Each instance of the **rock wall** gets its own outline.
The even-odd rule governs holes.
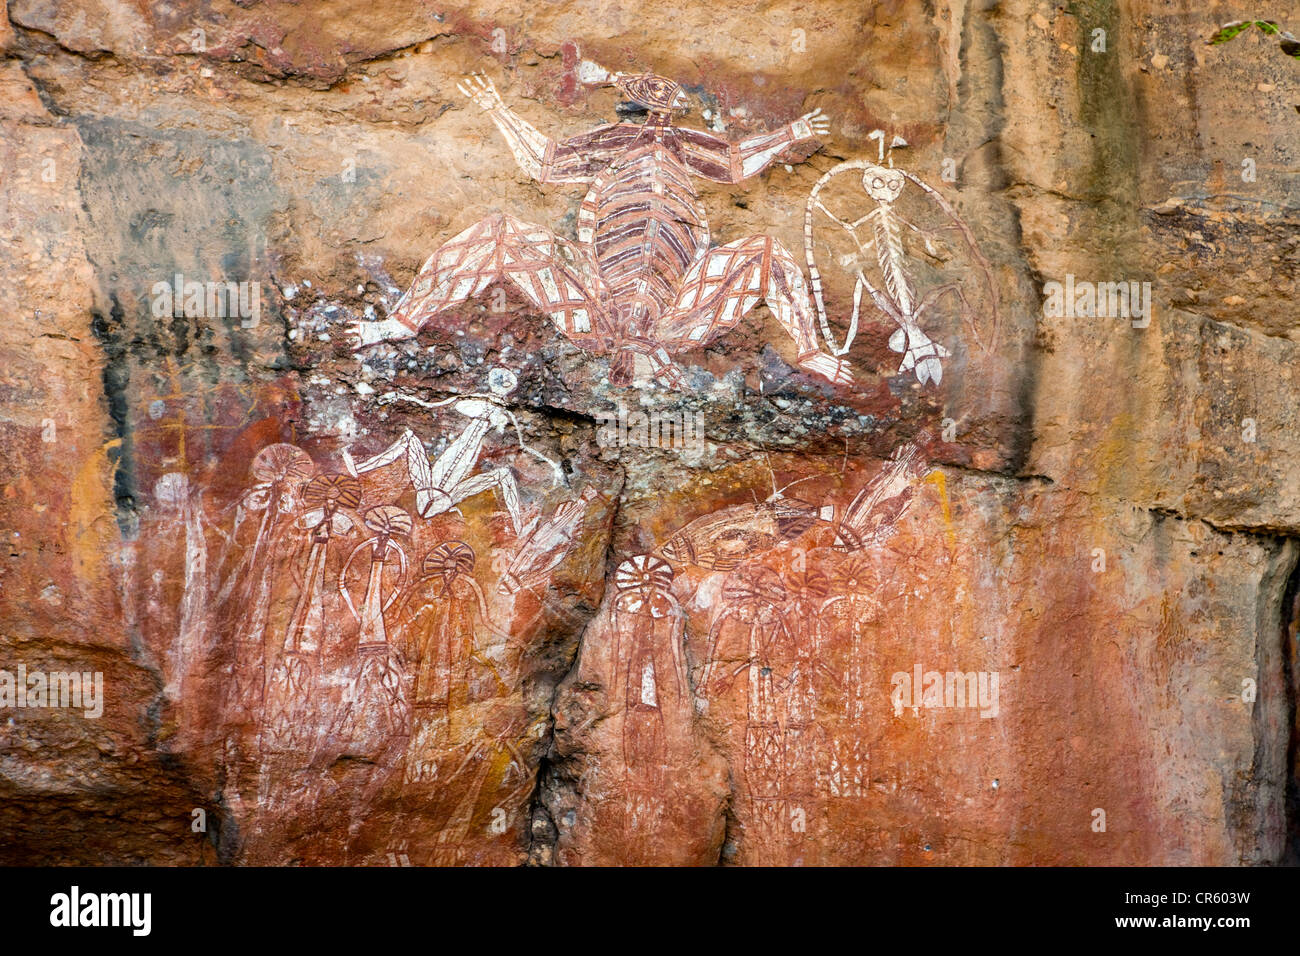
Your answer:
[[[0,217],[3,488],[0,510],[0,862],[220,864],[1262,864],[1292,861],[1296,834],[1296,630],[1300,612],[1296,284],[1300,259],[1300,67],[1259,31],[1209,46],[1218,24],[1256,14],[1237,0],[1201,8],[1144,2],[729,3],[356,3],[9,0],[0,22]]]

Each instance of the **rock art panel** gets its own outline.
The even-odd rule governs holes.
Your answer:
[[[321,9],[251,2],[223,12],[185,0],[126,12],[97,0],[2,3],[0,261],[14,280],[1,290],[0,440],[11,464],[1,483],[0,862],[366,865],[1267,864],[1295,856],[1296,545],[1294,331],[1287,312],[1295,205],[1292,63],[1239,37],[1230,62],[1197,18],[1132,0],[1100,8],[951,4],[731,4],[518,12],[496,2],[455,9],[397,0],[380,15],[350,0]]]
[[[163,593],[155,588],[144,598],[166,684],[163,699],[175,712],[177,754],[210,762],[238,838],[237,859],[261,863],[324,862],[340,854],[351,863],[381,863],[389,852],[414,865],[460,863],[516,864],[526,855],[532,796],[547,715],[527,693],[543,666],[533,659],[553,629],[571,628],[576,606],[599,599],[599,582],[573,587],[565,567],[579,541],[599,540],[610,505],[592,484],[576,492],[557,463],[527,443],[517,416],[499,402],[515,378],[500,367],[489,375],[494,391],[430,404],[448,441],[434,457],[409,429],[384,450],[362,457],[346,446],[324,461],[287,442],[264,447],[251,459],[242,488],[195,489],[183,474],[170,473],[156,483],[147,534],[183,552],[186,574]],[[477,470],[494,424],[503,438],[509,425],[516,455],[541,463],[522,492],[509,464]],[[340,829],[324,841],[311,819]],[[423,823],[412,829],[411,806]]]
[[[355,327],[360,346],[412,335],[437,315],[500,280],[509,280],[577,346],[611,356],[610,382],[630,386],[640,365],[667,387],[685,386],[672,357],[708,345],[762,300],[796,344],[799,366],[838,385],[852,380],[845,364],[819,350],[806,281],[794,257],[776,240],[762,235],[713,246],[706,215],[690,179],[700,177],[723,183],[739,183],[761,172],[791,147],[828,131],[828,121],[816,110],[778,131],[732,143],[705,132],[672,125],[673,112],[686,109],[686,94],[674,80],[648,73],[606,76],[619,92],[649,112],[645,123],[613,123],[561,142],[550,139],[505,106],[491,81],[478,74],[461,83],[460,90],[491,116],[521,168],[540,183],[591,183],[578,215],[576,242],[559,237],[550,230],[503,214],[473,225],[434,253],[386,321]]]

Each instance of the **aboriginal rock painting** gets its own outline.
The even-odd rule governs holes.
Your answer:
[[[998,293],[990,265],[980,251],[969,228],[944,196],[910,172],[894,166],[893,149],[908,145],[896,136],[886,156],[883,131],[875,130],[881,144],[879,162],[855,160],[838,164],[818,179],[807,200],[804,220],[805,248],[816,310],[826,343],[835,356],[847,352],[857,332],[864,291],[882,314],[898,327],[889,340],[890,349],[904,354],[898,372],[913,371],[919,383],[942,380],[943,359],[951,355],[950,348],[932,340],[920,326],[927,313],[948,301],[955,305],[962,323],[978,346],[988,351],[998,335]],[[817,246],[831,252],[846,237],[851,247],[834,260],[854,275],[853,306],[843,344],[837,346],[827,318],[821,271],[817,263]],[[902,216],[897,205],[908,182],[941,213],[939,223],[928,230]],[[860,194],[853,194],[847,207],[856,211],[835,213],[830,198],[833,184],[843,173],[859,172],[861,185],[874,205],[861,215],[855,213],[861,205]],[[918,290],[916,273],[950,266],[957,257],[968,260],[976,277],[968,293],[962,282],[949,279]],[[838,228],[818,242],[816,224],[824,218]],[[919,255],[908,256],[907,247],[919,243]]]
[[[599,809],[577,824],[558,813],[561,849],[585,826],[601,829],[615,863],[657,862],[697,808],[683,797],[683,773],[726,795],[727,845],[742,863],[812,863],[809,833],[834,814],[863,814],[891,788],[879,637],[906,645],[909,601],[927,599],[913,584],[954,565],[943,473],[928,470],[930,436],[922,430],[876,465],[820,474],[796,462],[793,480],[763,496],[676,489],[671,524],[628,523],[614,561],[589,546],[609,532],[615,508],[592,473],[572,483],[557,451],[526,440],[516,372],[495,366],[477,389],[434,401],[391,392],[420,411],[368,418],[363,440],[268,443],[235,462],[222,489],[197,488],[179,471],[157,481],[145,532],[156,540],[160,566],[130,569],[140,600],[135,619],[165,633],[165,697],[175,709],[177,751],[206,746],[220,754],[213,784],[256,862],[337,859],[422,863],[519,862],[546,748],[571,727],[529,695],[530,658],[557,627],[583,636],[570,675],[606,700],[582,721],[615,738],[580,784]],[[732,141],[673,123],[688,99],[681,85],[655,74],[609,74],[594,68],[583,76],[611,85],[646,114],[556,142],[521,119],[482,75],[465,78],[459,90],[489,115],[523,170],[541,184],[586,184],[573,239],[500,212],[479,221],[437,247],[385,318],[351,326],[355,349],[413,337],[495,283],[510,283],[574,345],[609,360],[609,385],[690,388],[685,356],[712,345],[762,302],[793,343],[793,359],[831,400],[855,398],[849,355],[867,310],[882,326],[912,388],[940,386],[947,363],[965,361],[964,335],[987,351],[998,337],[998,292],[992,271],[954,205],[919,177],[894,165],[899,136],[873,160],[842,161],[817,178],[803,211],[805,267],[770,234],[715,243],[693,178],[739,185],[829,131],[818,109],[772,131]],[[580,553],[597,593],[562,602],[557,584]],[[433,849],[402,835],[403,811],[432,815]],[[346,844],[310,850],[314,826]],[[852,298],[842,320],[826,307]]]
[[[311,835],[303,820],[330,810],[328,796],[346,785],[353,804],[415,802],[436,820],[438,846],[415,858],[416,863],[518,862],[517,834],[527,831],[527,804],[535,783],[537,727],[520,695],[527,684],[526,644],[571,612],[555,597],[565,563],[604,505],[594,486],[574,490],[556,464],[524,441],[522,426],[504,403],[515,378],[502,367],[489,373],[489,391],[437,404],[431,428],[444,442],[434,454],[408,429],[387,447],[364,457],[349,447],[318,457],[286,442],[264,447],[247,465],[247,480],[225,500],[192,487],[184,474],[168,474],[157,482],[147,535],[184,570],[183,576],[154,574],[143,609],[174,635],[165,649],[166,696],[176,708],[179,750],[205,740],[219,752],[223,778],[215,782],[241,833],[270,863]],[[344,832],[385,825],[381,814],[343,821]],[[369,833],[363,845],[397,846],[398,835]]]
[[[804,503],[778,492],[768,500],[722,507],[693,519],[667,535],[653,551],[631,555],[618,563],[600,623],[590,630],[604,646],[583,651],[591,658],[578,670],[581,680],[603,668],[610,709],[620,723],[623,776],[604,821],[620,832],[623,855],[672,838],[675,785],[671,768],[681,763],[683,752],[706,747],[705,728],[729,759],[734,797],[730,806],[742,835],[746,861],[783,864],[801,861],[803,836],[824,802],[865,796],[873,718],[862,702],[869,695],[881,696],[868,642],[880,619],[883,570],[899,556],[889,548],[898,527],[927,483],[922,448],[908,443],[852,495],[837,494],[825,505]]]
[[[576,241],[501,212],[474,224],[435,250],[386,320],[357,323],[352,330],[358,347],[414,336],[443,312],[503,280],[512,283],[566,337],[581,348],[611,357],[610,382],[631,385],[640,369],[668,387],[686,387],[676,357],[707,346],[736,325],[761,300],[794,342],[799,367],[838,386],[850,385],[853,373],[842,356],[856,331],[862,289],[898,330],[890,346],[904,354],[900,370],[914,370],[919,382],[939,381],[946,348],[932,341],[920,326],[927,310],[946,294],[963,298],[960,286],[953,282],[918,295],[907,272],[900,228],[918,230],[892,209],[905,176],[938,201],[954,227],[969,241],[969,231],[942,197],[911,174],[868,164],[847,164],[827,174],[830,178],[849,168],[864,169],[863,185],[875,208],[848,220],[836,217],[819,198],[825,177],[809,200],[806,236],[809,259],[813,259],[812,211],[817,208],[855,238],[858,254],[874,253],[883,275],[873,286],[860,268],[851,327],[843,346],[835,346],[814,262],[816,309],[801,267],[779,240],[759,234],[715,245],[692,176],[734,185],[760,173],[796,145],[814,142],[829,129],[828,119],[817,109],[772,132],[731,142],[706,132],[674,125],[672,116],[688,102],[680,84],[655,74],[606,74],[606,80],[648,113],[645,121],[608,124],[559,143],[543,134],[504,104],[491,81],[478,75],[467,78],[459,89],[491,117],[522,169],[541,184],[591,184],[578,213]],[[925,236],[926,251],[935,251],[935,241]],[[818,341],[818,319],[828,350]],[[996,301],[988,321],[996,324]]]

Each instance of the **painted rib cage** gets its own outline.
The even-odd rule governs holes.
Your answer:
[[[649,325],[674,303],[681,280],[698,257],[708,250],[708,225],[686,171],[659,143],[641,146],[596,180],[583,205],[591,231],[597,265],[607,284],[612,303],[625,303],[619,320],[632,335],[649,333]]]

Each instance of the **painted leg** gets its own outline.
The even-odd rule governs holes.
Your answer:
[[[360,347],[377,341],[412,337],[437,314],[482,293],[496,281],[509,280],[568,337],[581,340],[595,334],[594,327],[600,326],[598,305],[600,285],[594,263],[584,247],[555,235],[551,230],[498,213],[478,222],[450,240],[428,258],[412,285],[385,321],[357,323],[353,328]]]
[[[437,488],[426,449],[418,437],[408,429],[396,441],[383,451],[360,462],[355,462],[347,448],[342,451],[345,468],[354,477],[401,460],[405,462],[409,481],[415,490],[417,510],[421,517],[427,518],[450,510],[454,504],[446,493]]]
[[[800,367],[837,384],[850,384],[853,378],[847,363],[819,350],[810,296],[800,267],[778,240],[756,235],[714,248],[694,263],[682,281],[677,300],[656,325],[657,340],[681,350],[703,346],[734,326],[762,299],[795,343],[798,350],[797,361]]]
[[[450,492],[450,499],[453,504],[457,504],[466,499],[486,491],[494,489],[499,492],[509,514],[514,531],[517,537],[522,529],[522,509],[517,486],[512,473],[507,468],[501,467],[467,479],[455,486]]]
[[[425,473],[429,470],[427,454],[421,441],[410,429],[406,429],[401,436],[385,449],[377,454],[356,463],[349,450],[344,448],[342,455],[346,471],[355,477],[405,458],[413,479],[417,472],[412,467],[412,460],[416,463],[414,468],[422,468]]]
[[[664,348],[649,342],[625,342],[612,358],[609,377],[612,385],[623,387],[627,387],[633,384],[637,359],[641,357],[647,362],[656,381],[668,387],[676,389],[684,389],[686,384],[682,373]]]
[[[923,384],[932,379],[937,385],[943,376],[941,359],[951,354],[946,348],[930,339],[917,322],[920,314],[950,287],[946,286],[933,290],[922,300],[914,315],[904,315],[886,295],[872,286],[860,275],[859,282],[865,285],[879,308],[900,325],[889,340],[890,350],[904,354],[898,370],[902,372],[914,369],[919,383]]]

